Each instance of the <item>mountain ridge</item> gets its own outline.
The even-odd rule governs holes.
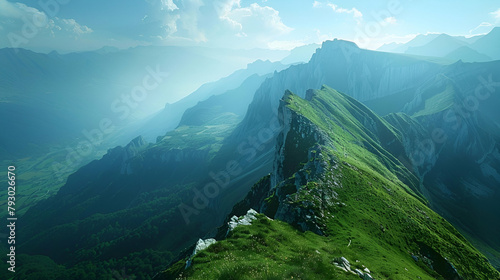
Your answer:
[[[301,278],[348,277],[333,265],[331,260],[352,253],[350,247],[352,240],[354,248],[361,246],[363,253],[347,257],[370,268],[367,275],[358,273],[363,280],[384,277],[403,279],[415,277],[430,279],[441,277],[445,279],[473,279],[485,277],[497,279],[500,275],[483,260],[476,266],[458,257],[471,249],[470,257],[479,254],[469,245],[457,245],[467,241],[448,224],[434,220],[437,215],[424,206],[416,193],[396,179],[375,166],[381,163],[374,154],[365,154],[367,146],[349,145],[349,139],[363,139],[363,126],[357,127],[356,123],[364,122],[363,118],[379,118],[374,115],[355,117],[348,112],[365,111],[360,103],[327,87],[320,90],[309,91],[307,101],[290,92],[286,92],[278,109],[284,128],[278,137],[273,171],[254,186],[245,199],[235,206],[217,235],[217,241],[202,252],[190,257],[188,266],[184,266],[185,259],[174,264],[154,279],[173,279],[179,275],[193,279],[219,278],[229,272],[243,279],[247,277],[261,278],[265,275],[283,275]],[[382,269],[373,260],[379,259],[380,255],[371,255],[370,246],[382,241],[373,237],[362,246],[363,226],[347,220],[356,220],[357,210],[375,202],[379,199],[394,204],[390,214],[397,217],[399,211],[407,211],[403,216],[410,215],[418,223],[406,225],[401,233],[392,235],[390,243],[397,248],[397,237],[405,239],[407,243],[402,243],[401,257],[408,260],[403,273],[399,272],[394,258]],[[293,226],[299,232],[295,237],[307,244],[300,252],[319,263],[306,270],[299,262],[293,261],[296,256],[290,241],[283,242],[281,238],[273,237],[272,231],[283,235],[278,220],[283,221]],[[238,226],[235,230],[228,226],[251,208],[255,209],[269,217],[261,216],[250,225]],[[384,233],[378,234],[373,228],[369,235],[382,235],[399,229],[397,225],[373,223]],[[433,220],[433,231],[421,231],[414,229],[421,220]],[[258,267],[266,263],[270,270],[247,270],[246,265],[247,261]],[[359,174],[357,178],[373,178],[367,181],[348,182],[352,171]],[[464,250],[451,253],[449,245],[437,245],[441,242],[451,242]],[[430,260],[435,266],[421,265],[418,269],[411,264],[419,264],[420,258]],[[362,198],[364,183],[372,194],[368,200]],[[441,236],[438,240],[427,236],[432,232]],[[338,243],[350,239],[346,248]],[[363,164],[361,154],[371,159]],[[410,207],[402,206],[407,200],[414,204]],[[350,192],[355,198],[348,199],[344,192]],[[343,151],[339,149],[343,142],[347,148]],[[399,200],[399,195],[413,197]],[[302,232],[310,233],[310,237],[298,234]],[[317,248],[305,242],[316,242]],[[231,263],[223,262],[230,255]],[[418,214],[408,214],[416,208]],[[411,239],[412,232],[419,233]],[[344,122],[335,122],[338,117]],[[379,197],[377,187],[382,190]],[[447,254],[446,260],[441,254]]]

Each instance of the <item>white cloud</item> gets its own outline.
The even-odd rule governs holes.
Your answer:
[[[362,19],[363,15],[358,9],[354,7],[350,9],[342,8],[344,7],[339,7],[338,5],[328,2],[322,2],[315,0],[312,5],[314,7],[312,8],[328,7],[332,9],[333,11],[337,13],[352,14],[353,17],[359,24]]]
[[[21,18],[26,10],[28,9],[32,9],[34,8],[30,8],[23,4],[17,3],[13,3],[6,0],[0,0],[0,19],[9,18]]]
[[[178,8],[178,6],[173,3],[173,0],[161,0],[162,6],[161,10],[162,9],[165,9],[171,11],[177,10]]]
[[[166,32],[166,33],[170,35],[176,33],[177,31],[177,22],[180,18],[180,15],[174,15],[167,18],[162,26],[162,27]]]
[[[73,19],[60,19],[56,17],[55,19],[55,23],[62,28],[60,29],[71,32],[72,32],[77,35],[92,33],[93,31],[92,29],[84,25],[81,25]]]
[[[270,41],[280,41],[280,37],[290,33],[293,29],[283,23],[278,11],[266,5],[255,3],[247,5],[242,5],[241,0],[216,0],[212,1],[200,0],[171,1],[178,9],[159,9],[160,5],[165,6],[165,0],[156,0],[151,3],[151,10],[143,21],[146,26],[152,29],[147,36],[156,40],[161,44],[169,44],[181,41],[185,42],[200,43],[204,42],[212,46],[237,47],[241,48],[264,47]],[[159,30],[153,28],[158,24],[163,28]]]
[[[352,14],[355,20],[356,20],[359,24],[362,19],[363,15],[359,10],[354,7],[350,9],[343,8],[338,6],[338,5],[330,3],[327,3],[327,6],[331,8],[334,12],[339,13],[341,13]]]
[[[241,9],[241,7],[240,0],[229,0],[227,1],[218,1],[214,2],[214,7],[219,18],[220,19],[227,22],[228,23],[233,27],[241,30],[244,27],[239,22],[233,19],[230,15],[233,10],[237,9]]]
[[[384,23],[387,24],[395,24],[397,23],[397,19],[394,17],[388,17],[384,19]]]
[[[268,6],[262,6],[256,3],[251,4],[247,6],[242,6],[240,0],[227,0],[214,6],[218,16],[218,22],[215,23],[215,30],[204,29],[208,36],[208,40],[228,47],[247,48],[257,48],[268,47],[278,49],[284,49],[289,47],[292,43],[287,42],[285,47],[286,39],[282,38],[294,30],[292,28],[283,23],[278,11]]]
[[[85,25],[81,25],[73,19],[57,18],[59,17],[50,18],[42,11],[24,4],[15,2],[11,2],[4,0],[0,0],[0,24],[3,27],[0,31],[0,37],[7,38],[0,43],[0,47],[15,47],[36,48],[42,45],[48,45],[52,42],[54,45],[67,43],[69,41],[73,41],[93,32],[91,28]]]
[[[225,0],[227,1],[217,2],[213,5],[221,21],[229,23],[230,27],[237,31],[242,31],[247,34],[256,33],[276,32],[279,33],[287,33],[294,29],[285,25],[280,18],[278,11],[268,6],[261,6],[256,3],[254,3],[246,7],[241,7],[241,0]]]
[[[256,3],[254,3],[247,7],[239,7],[231,10],[224,16],[231,21],[237,23],[237,26],[247,34],[256,34],[265,33],[284,34],[288,33],[293,30],[293,29],[285,25],[280,18],[278,11],[268,6],[261,6]]]
[[[249,3],[241,0],[145,0],[142,4],[146,9],[145,13],[139,15],[140,25],[129,31],[124,31],[114,35],[121,40],[128,39],[130,43],[137,42],[141,44],[172,45],[191,45],[202,44],[215,47],[242,48],[267,48],[269,42],[275,42],[270,45],[275,48],[286,48],[297,42],[286,42],[292,39],[288,37],[294,29],[283,22],[279,11],[269,6],[263,1],[253,1]],[[8,40],[0,40],[0,47],[8,47],[15,46],[44,51],[55,48],[59,50],[72,49],[78,50],[101,44],[109,44],[106,40],[113,31],[99,30],[94,30],[89,26],[70,18],[47,16],[42,10],[9,0],[0,0],[0,37],[7,38],[8,34],[13,32],[19,34],[17,43],[14,44]],[[21,35],[26,19],[36,25],[36,37]]]
[[[204,33],[200,30],[198,20],[200,17],[200,9],[204,4],[202,0],[188,0],[182,1],[166,0],[146,0],[150,5],[148,14],[143,19],[143,25],[139,36],[152,40],[157,43],[174,43],[185,44],[188,42],[194,43],[207,41]]]
[[[495,11],[490,13],[490,14],[494,16],[494,18],[499,19],[500,19],[500,7],[499,9]]]

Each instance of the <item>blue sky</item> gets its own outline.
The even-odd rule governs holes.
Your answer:
[[[319,43],[328,39],[339,38],[354,41],[363,47],[374,49],[386,42],[406,42],[418,34],[439,33],[468,36],[487,33],[495,26],[500,26],[500,3],[496,0],[469,1],[399,0],[370,1],[362,0],[306,0],[296,1],[272,0],[132,0],[128,1],[110,0],[60,0],[22,1],[0,0],[0,47],[21,47],[39,51],[57,50],[61,52],[91,50],[106,46],[125,48],[140,45],[197,45],[213,47],[290,49],[304,44]]]

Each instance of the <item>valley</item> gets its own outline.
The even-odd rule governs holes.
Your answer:
[[[63,280],[138,279],[500,279],[500,205],[500,111],[500,61],[496,55],[499,26],[476,38],[435,34],[419,35],[405,44],[384,45],[378,51],[362,48],[349,40],[333,39],[287,51],[251,49],[242,50],[171,46],[140,46],[120,50],[112,48],[65,54],[54,52],[45,54],[23,49],[0,48],[0,130],[0,162],[3,166],[16,165],[17,180],[16,258],[19,270],[14,274],[3,268],[0,278],[9,280],[40,279]],[[1,193],[0,207],[7,207],[7,193]],[[8,250],[4,241],[0,248]]]

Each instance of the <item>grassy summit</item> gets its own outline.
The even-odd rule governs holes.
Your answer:
[[[500,275],[476,249],[451,225],[427,206],[419,191],[418,181],[408,168],[402,149],[400,132],[357,101],[326,86],[320,90],[309,91],[305,100],[289,92],[284,97],[279,111],[284,117],[284,131],[278,140],[276,164],[272,174],[258,182],[245,199],[234,207],[232,214],[240,215],[251,207],[268,216],[260,215],[252,225],[239,226],[226,237],[194,256],[190,267],[185,270],[185,260],[178,261],[158,277],[165,279],[360,279],[356,274],[339,269],[334,263],[343,257],[350,261],[352,271],[368,268],[373,279],[500,279]],[[283,178],[272,186],[273,178]]]

